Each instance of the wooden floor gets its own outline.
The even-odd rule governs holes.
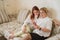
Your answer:
[[[8,40],[2,36],[1,38],[0,36],[0,40]]]

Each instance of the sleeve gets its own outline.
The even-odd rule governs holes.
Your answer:
[[[50,30],[52,29],[52,20],[48,20],[46,23],[46,28]]]
[[[29,15],[24,22],[23,26],[22,24],[22,28],[23,30],[24,26],[28,24],[29,22],[30,24],[30,15]]]
[[[29,15],[24,22],[24,23],[21,27],[21,31],[14,34],[14,36],[17,36],[22,33],[22,31],[25,25],[28,25],[26,24],[30,23],[30,15]]]
[[[30,15],[29,15],[24,22],[24,24],[26,24],[30,23]]]

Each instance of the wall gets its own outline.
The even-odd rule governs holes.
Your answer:
[[[16,14],[18,12],[20,5],[19,7],[19,3],[18,0],[0,0],[0,10],[3,10],[3,13],[5,10],[6,13],[11,15],[12,14]]]
[[[53,18],[55,18],[59,20],[60,20],[60,0],[0,0],[0,11],[2,9],[4,13],[4,9],[6,13],[9,14],[17,14],[19,10],[27,8],[25,9],[27,9],[31,10],[34,5],[35,7],[35,5],[39,7],[39,8],[43,7],[47,7],[49,9],[50,13],[48,15]]]
[[[60,0],[20,0],[20,8],[22,9],[26,8],[31,10],[34,5],[35,7],[35,5],[39,7],[39,8],[43,7],[47,7],[51,13],[49,14],[52,18],[56,18],[56,19],[60,20]]]

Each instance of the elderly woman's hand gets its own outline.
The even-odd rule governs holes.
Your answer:
[[[51,32],[51,30],[49,30],[46,28],[41,28],[42,31],[47,32]]]

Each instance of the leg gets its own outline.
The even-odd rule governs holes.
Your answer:
[[[25,35],[23,39],[24,40],[31,40],[31,37],[29,33],[25,34]]]
[[[32,38],[32,40],[44,40],[46,39],[42,36],[38,36],[40,35],[34,33],[30,33]]]

